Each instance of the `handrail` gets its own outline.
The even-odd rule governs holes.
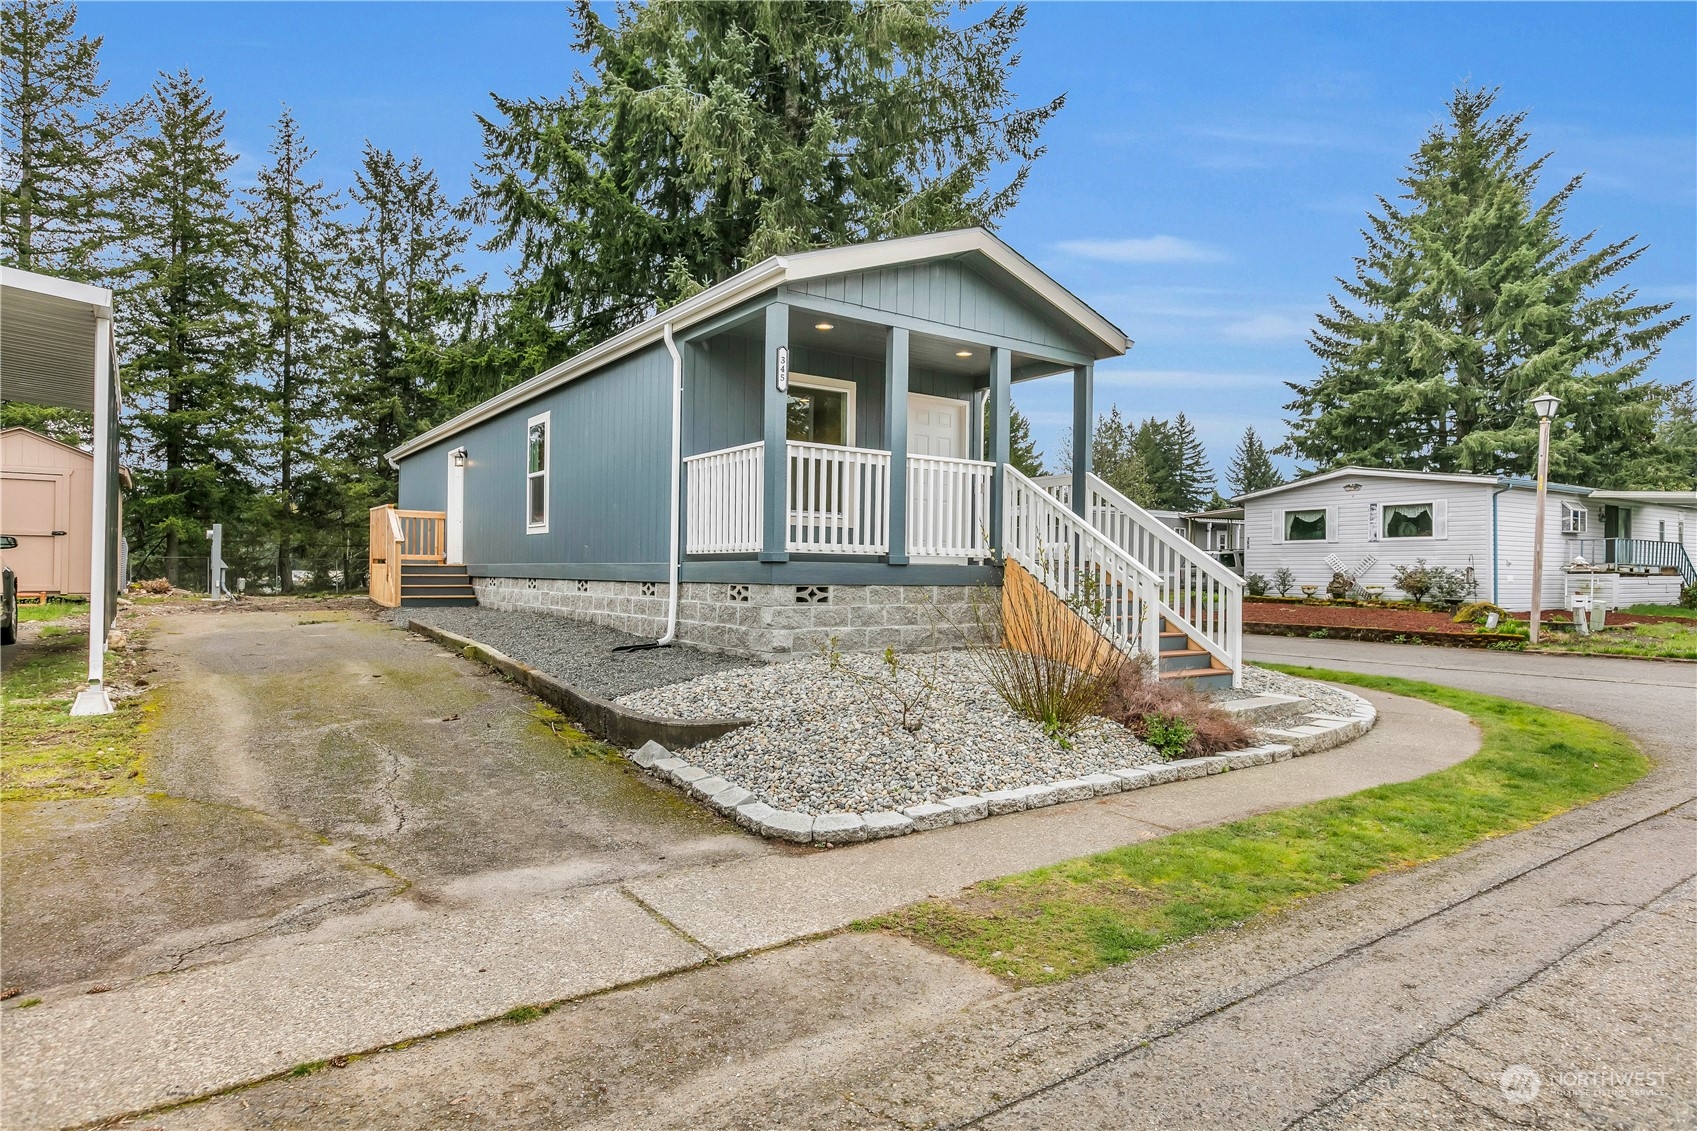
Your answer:
[[[891,453],[885,450],[857,448],[798,441],[786,441],[786,548],[792,552],[880,554],[888,551]]]
[[[1242,588],[1243,580],[1235,572],[1212,558],[1208,553],[1169,527],[1153,514],[1092,473],[1087,475],[1087,482],[1093,494],[1101,497],[1099,501],[1093,498],[1090,510],[1092,524],[1108,533],[1107,525],[1096,520],[1095,512],[1104,506],[1127,517],[1146,533],[1187,558],[1193,558],[1198,567],[1222,582]],[[1067,505],[1071,504],[1071,475],[1049,475],[1034,480]]]

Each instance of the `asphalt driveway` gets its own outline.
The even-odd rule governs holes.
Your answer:
[[[150,628],[158,710],[150,741],[145,793],[107,800],[6,804],[1,979],[28,995],[68,982],[102,983],[223,958],[341,915],[384,907],[482,907],[641,876],[670,866],[758,855],[768,848],[589,744],[562,740],[570,726],[539,716],[535,701],[479,666],[359,613],[208,612],[161,617]]]

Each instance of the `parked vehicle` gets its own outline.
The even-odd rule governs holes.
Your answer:
[[[18,618],[17,607],[17,578],[9,566],[0,565],[0,583],[3,583],[3,600],[0,600],[0,645],[10,645],[16,642]],[[0,550],[14,549],[19,545],[16,537],[0,535]]]

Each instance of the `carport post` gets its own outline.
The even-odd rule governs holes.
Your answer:
[[[112,322],[109,314],[95,317],[95,357],[93,409],[93,448],[94,468],[92,506],[88,687],[79,693],[70,711],[74,717],[110,713],[113,709],[103,682],[104,653],[107,639],[109,565],[108,558],[109,485],[117,470],[112,465],[111,430],[114,424],[112,417]]]

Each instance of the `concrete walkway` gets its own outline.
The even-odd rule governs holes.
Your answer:
[[[526,871],[455,880],[452,868],[430,873],[431,841],[400,857],[429,872],[429,882],[397,899],[291,933],[261,937],[199,966],[125,982],[93,996],[72,985],[42,994],[44,1004],[3,1014],[6,1127],[64,1126],[155,1108],[292,1069],[499,1016],[519,1006],[577,998],[833,930],[860,918],[974,882],[1084,853],[1430,772],[1476,750],[1477,736],[1465,718],[1422,703],[1374,695],[1381,721],[1373,734],[1346,747],[1294,761],[834,851],[773,848],[736,833],[732,843],[752,845],[740,856],[717,847],[735,828],[723,823],[692,837],[714,851],[661,864],[665,853],[616,857],[625,874],[603,883],[522,882]],[[343,665],[360,666],[374,649],[383,656],[386,710],[395,719],[440,711],[440,682],[468,698],[456,713],[488,709],[464,684],[470,664],[362,623],[310,634]],[[297,750],[283,733],[313,718],[296,697],[269,693],[276,715],[267,717],[264,698],[230,684],[250,744]],[[184,630],[183,661],[204,671],[208,654],[229,667],[231,649],[257,651],[260,641],[240,634],[282,630],[250,622],[233,628]],[[426,764],[440,746],[428,731],[415,749],[400,726],[382,734],[390,765]],[[248,800],[264,796],[263,774],[212,774],[200,788],[217,797],[240,787]],[[994,982],[957,972],[944,979],[989,991]],[[878,945],[916,963],[918,949],[880,939]],[[484,677],[479,695],[509,696],[513,692]],[[291,803],[294,815],[315,819],[308,797]],[[500,804],[485,785],[479,804]]]
[[[1377,878],[1260,922],[1058,985],[1009,992],[981,973],[899,940],[851,933],[768,951],[584,1000],[530,1023],[478,1027],[295,1080],[271,1083],[150,1118],[160,1129],[481,1126],[532,1128],[1045,1127],[1677,1127],[1697,1124],[1692,1000],[1697,999],[1697,850],[1691,737],[1697,721],[1696,669],[1666,665],[1281,639],[1256,650],[1432,679],[1609,715],[1637,735],[1660,763],[1644,782],[1596,804],[1439,862]],[[1500,1085],[1505,1068],[1522,1063],[1540,1074],[1541,1091],[1530,1104],[1512,1104]],[[1403,745],[1419,751],[1435,733],[1401,731]]]

